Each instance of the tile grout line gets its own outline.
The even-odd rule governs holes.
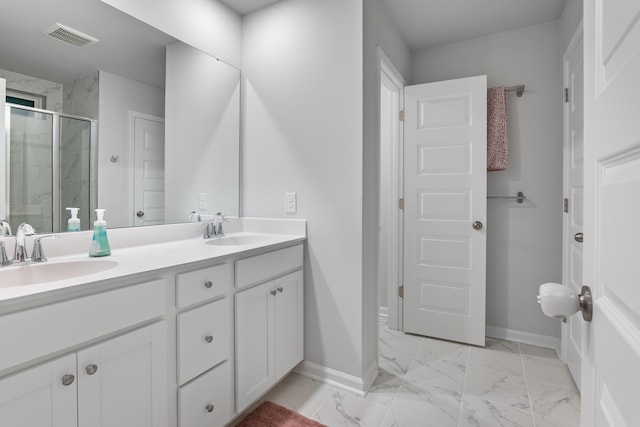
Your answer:
[[[522,347],[520,343],[518,343],[519,356],[520,356],[523,373],[524,380],[527,393],[527,398],[530,406],[530,410],[531,418],[533,427],[536,427],[536,424],[531,397],[531,393],[530,393],[528,381],[526,368],[524,362],[524,357],[522,351]]]
[[[463,409],[464,395],[465,395],[467,379],[468,375],[470,359],[471,354],[471,350],[470,346],[467,346],[467,360],[465,366],[465,373],[461,395],[460,405],[459,409],[457,425],[459,427],[461,422],[461,418]]]

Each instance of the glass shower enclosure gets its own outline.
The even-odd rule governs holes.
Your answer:
[[[14,231],[21,222],[30,223],[40,233],[66,231],[68,217],[67,206],[80,208],[79,214],[82,230],[88,230],[90,226],[90,214],[95,204],[95,146],[96,124],[95,120],[44,110],[7,103],[5,109],[5,142],[6,164],[4,176],[6,193],[5,210],[6,217]]]

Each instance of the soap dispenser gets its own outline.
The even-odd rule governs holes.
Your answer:
[[[96,215],[96,220],[94,223],[94,232],[89,254],[90,257],[101,257],[110,255],[111,253],[107,237],[106,221],[104,219],[104,215],[105,209],[95,209]]]
[[[66,210],[71,212],[71,216],[68,220],[67,232],[68,231],[69,232],[81,231],[80,220],[77,216],[79,211],[79,208],[71,207],[67,207]]]

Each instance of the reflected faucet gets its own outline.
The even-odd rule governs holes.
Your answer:
[[[26,244],[26,237],[36,234],[34,228],[30,225],[26,223],[21,223],[18,227],[16,233],[16,240],[14,257],[13,262],[16,263],[23,263],[28,262],[31,260],[27,253]]]
[[[12,235],[12,231],[9,222],[5,220],[0,220],[0,237],[11,237]]]

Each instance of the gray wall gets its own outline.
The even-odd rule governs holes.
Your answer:
[[[245,17],[243,21],[243,78],[244,137],[242,151],[242,216],[300,218],[307,219],[308,238],[305,257],[305,360],[361,379],[368,366],[364,366],[363,345],[362,197],[363,192],[362,139],[363,52],[362,0],[285,0]],[[298,192],[298,210],[296,215],[284,215],[284,192]]]
[[[521,99],[510,93],[508,98],[509,166],[507,171],[488,172],[488,194],[513,194],[522,190],[529,199],[523,204],[501,200],[488,200],[487,247],[487,317],[488,333],[526,340],[530,338],[550,344],[560,335],[560,322],[543,315],[536,301],[538,286],[547,281],[562,281],[562,82],[561,39],[559,20],[546,23],[429,49],[414,54],[412,74],[414,83],[430,82],[482,74],[487,74],[489,86],[525,84],[527,89]]]

